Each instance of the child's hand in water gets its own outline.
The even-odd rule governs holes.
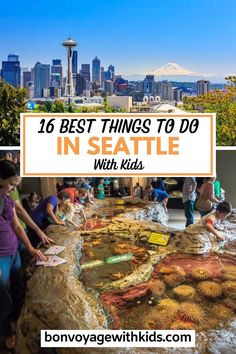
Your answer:
[[[217,238],[219,241],[224,241],[225,240],[224,237],[219,235]]]

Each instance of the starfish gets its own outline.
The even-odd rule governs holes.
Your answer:
[[[94,284],[96,287],[102,287],[104,283],[102,282]]]
[[[101,243],[101,241],[100,240],[96,240],[92,242],[92,245],[95,246]]]
[[[112,274],[112,276],[119,279],[125,275],[119,272],[117,273]]]

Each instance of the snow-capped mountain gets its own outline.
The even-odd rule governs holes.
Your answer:
[[[184,76],[182,75],[191,76],[212,76],[208,74],[203,74],[193,71],[187,69],[176,63],[167,63],[167,64],[153,71],[152,74],[158,76],[174,76],[179,75]]]
[[[217,76],[214,74],[205,73],[201,73],[191,70],[187,69],[176,63],[166,63],[168,64],[164,65],[157,69],[148,71],[148,72],[140,74],[126,75],[122,75],[129,80],[142,80],[145,78],[146,74],[150,74],[154,75],[156,80],[164,80],[184,82],[184,81],[189,82],[191,81],[194,82],[201,79],[205,79],[209,80],[213,82],[224,82],[224,77]]]

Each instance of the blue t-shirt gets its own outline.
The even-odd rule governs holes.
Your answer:
[[[50,196],[49,196],[40,201],[39,205],[38,205],[34,211],[32,211],[31,216],[34,222],[42,229],[46,228],[49,224],[48,218],[49,216],[47,213],[47,204],[51,204],[53,207],[53,212],[55,212],[57,208],[57,197],[54,195]]]
[[[152,198],[157,198],[157,201],[162,202],[164,199],[169,197],[168,193],[159,189],[152,189]]]

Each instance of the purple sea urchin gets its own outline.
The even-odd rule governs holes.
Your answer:
[[[203,281],[198,284],[197,288],[200,294],[210,299],[214,299],[219,297],[220,295],[221,297],[222,291],[221,286],[217,283],[213,281]]]

